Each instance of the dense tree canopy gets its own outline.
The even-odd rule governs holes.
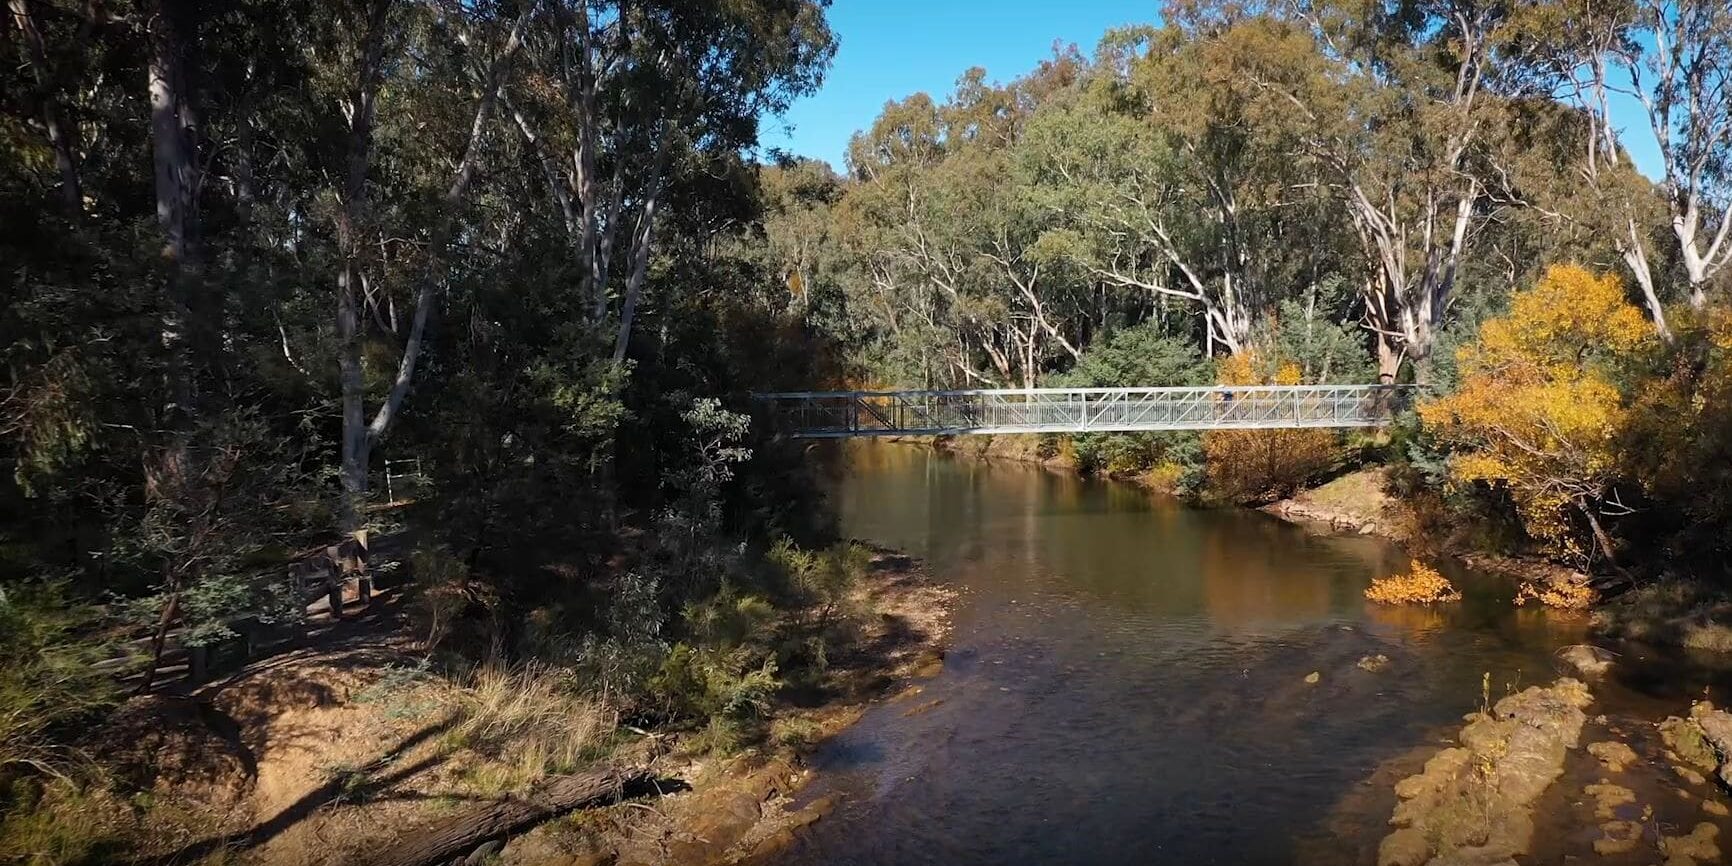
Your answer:
[[[0,660],[42,655],[65,634],[120,634],[149,646],[153,670],[171,633],[193,647],[306,610],[289,564],[336,543],[405,538],[428,640],[537,656],[642,697],[643,714],[748,713],[784,665],[824,659],[822,645],[772,642],[742,626],[773,599],[831,609],[854,554],[827,561],[776,539],[828,540],[798,457],[753,438],[746,392],[830,386],[1004,387],[1418,381],[1437,387],[1420,419],[1406,419],[1389,452],[1437,495],[1503,506],[1552,554],[1600,561],[1640,543],[1681,556],[1725,554],[1732,524],[1732,299],[1732,8],[1712,0],[1170,0],[1157,23],[1123,28],[1003,81],[968,68],[951,93],[894,95],[833,167],[760,149],[758,124],[819,87],[836,45],[822,0],[7,0],[0,85],[0,627]],[[1159,473],[1177,489],[1250,501],[1282,494],[1367,452],[1328,432],[1086,437],[1070,444],[1086,469]],[[1634,99],[1661,154],[1651,177],[1635,167],[1610,106]],[[46,662],[7,675],[34,715],[61,700]],[[47,734],[34,723],[0,763],[36,760]]]
[[[1680,353],[1669,382],[1698,397],[1709,344],[1705,313],[1726,308],[1732,126],[1724,121],[1727,26],[1724,4],[1678,0],[1583,4],[1562,0],[1336,3],[1199,1],[1167,4],[1163,24],[1109,32],[1090,57],[1068,47],[1022,77],[994,85],[979,69],[966,71],[946,98],[920,93],[893,102],[849,145],[847,178],[822,180],[823,195],[778,211],[767,223],[771,237],[799,232],[806,244],[779,255],[802,275],[801,296],[832,298],[860,381],[908,386],[999,387],[1066,383],[1160,385],[1189,382],[1188,367],[1166,364],[1177,345],[1205,358],[1250,357],[1264,379],[1280,374],[1307,382],[1417,381],[1449,389],[1484,375],[1475,332],[1560,264],[1619,275],[1649,330]],[[1125,470],[1209,456],[1153,438],[1078,440],[1083,463]],[[1621,132],[1656,137],[1663,161],[1651,178],[1636,170],[1609,112],[1613,93],[1642,105],[1650,128]],[[1302,481],[1302,477],[1236,483],[1254,497]],[[1668,502],[1692,501],[1674,464]],[[1625,406],[1643,387],[1627,376],[1613,402]],[[1479,443],[1453,438],[1465,466]],[[1606,469],[1615,476],[1635,460],[1627,450]],[[1598,517],[1622,509],[1585,496]],[[1546,294],[1548,304],[1571,303],[1568,290]],[[1130,346],[1151,362],[1125,363]]]
[[[285,589],[273,560],[329,535],[367,530],[384,461],[416,459],[431,474],[450,533],[442,540],[477,569],[540,556],[511,542],[533,537],[544,552],[678,493],[660,482],[682,472],[693,399],[733,394],[765,374],[801,378],[803,366],[773,365],[723,334],[787,330],[786,307],[763,305],[767,260],[742,251],[761,213],[754,168],[745,161],[761,118],[816,87],[834,46],[821,3],[800,0],[753,2],[301,2],[88,4],[19,0],[8,5],[4,127],[5,311],[6,533],[26,575],[67,574],[94,596],[116,593],[161,635],[184,623],[194,641],[220,636],[235,617],[265,613]]]

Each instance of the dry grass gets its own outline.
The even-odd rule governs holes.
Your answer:
[[[567,674],[535,664],[511,668],[498,665],[480,666],[450,693],[460,718],[447,737],[447,746],[470,749],[494,762],[492,767],[478,768],[476,773],[487,780],[487,786],[507,789],[552,773],[570,772],[604,755],[619,721],[616,713],[598,700],[578,690]]]
[[[1595,630],[1607,636],[1716,652],[1732,652],[1732,599],[1722,591],[1697,581],[1675,579],[1661,581],[1637,588],[1594,613]]]
[[[1374,602],[1382,604],[1428,604],[1454,602],[1461,600],[1461,595],[1451,582],[1434,569],[1414,559],[1407,574],[1400,574],[1376,579],[1365,591],[1365,597]]]
[[[127,805],[99,786],[85,788],[63,778],[49,778],[39,786],[16,781],[10,794],[14,799],[0,814],[0,863],[30,864],[34,866],[60,866],[66,864],[109,862],[128,847]]]
[[[1390,498],[1384,491],[1383,469],[1375,468],[1358,470],[1338,477],[1318,487],[1303,492],[1295,497],[1296,501],[1368,520],[1380,519]]]

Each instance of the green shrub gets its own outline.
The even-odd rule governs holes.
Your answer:
[[[736,729],[751,728],[763,722],[770,708],[770,698],[780,686],[775,661],[749,647],[726,649],[698,648],[681,642],[671,649],[660,670],[651,682],[651,693],[672,719],[690,721],[701,721],[713,727],[720,724]]]
[[[1211,369],[1194,344],[1184,338],[1163,334],[1156,322],[1146,322],[1117,331],[1104,342],[1089,349],[1072,369],[1048,381],[1054,387],[1105,387],[1206,385],[1212,378]],[[1119,475],[1136,475],[1163,463],[1176,463],[1195,475],[1201,471],[1200,440],[1195,432],[1122,433],[1077,435],[1073,440],[1078,466],[1082,471]]]
[[[769,564],[778,570],[793,596],[791,602],[814,609],[822,621],[834,617],[846,607],[849,595],[870,565],[872,554],[866,547],[853,543],[843,543],[821,551],[804,550],[795,546],[790,540],[783,538],[774,545],[766,556]]]

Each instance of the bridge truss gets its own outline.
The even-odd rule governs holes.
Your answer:
[[[1297,385],[1122,388],[1059,388],[923,391],[818,391],[755,394],[754,399],[777,431],[799,438],[1039,433],[1120,432],[1178,430],[1371,427],[1383,425],[1411,401],[1414,385]]]

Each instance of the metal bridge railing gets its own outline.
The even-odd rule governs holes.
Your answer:
[[[801,439],[881,436],[1234,429],[1382,426],[1411,401],[1415,385],[1299,385],[1295,386],[1237,386],[919,391],[818,391],[757,394],[753,396],[776,430]]]

